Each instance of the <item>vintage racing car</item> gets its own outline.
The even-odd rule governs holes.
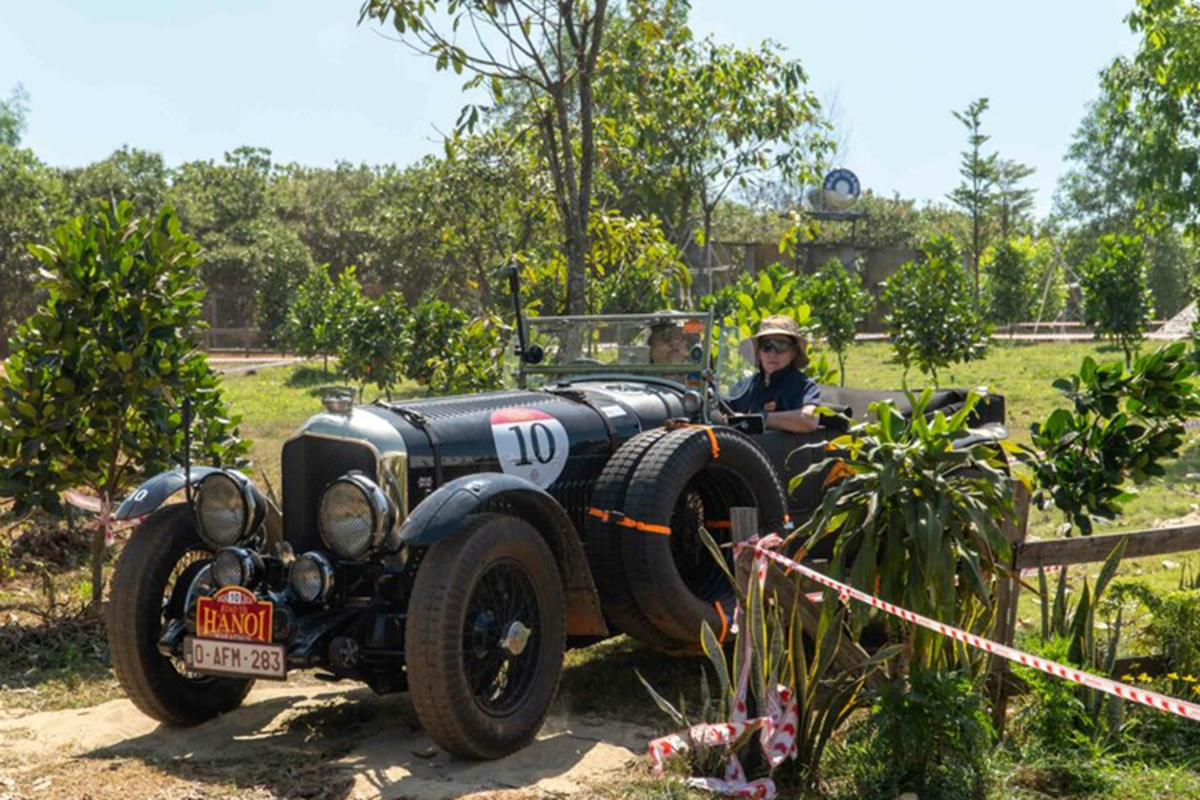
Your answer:
[[[730,507],[756,506],[764,529],[780,530],[812,509],[820,498],[820,477],[788,493],[789,480],[824,454],[801,446],[836,434],[825,427],[811,434],[753,433],[707,424],[711,408],[748,368],[709,315],[673,314],[531,319],[520,324],[512,389],[475,395],[361,405],[336,394],[282,448],[281,508],[269,501],[250,478],[236,471],[197,466],[157,475],[129,496],[117,511],[120,519],[144,518],[123,550],[113,577],[108,623],[113,664],[120,683],[140,710],[168,724],[195,724],[239,706],[255,679],[284,679],[290,670],[316,669],[329,678],[359,680],[380,693],[408,691],[420,721],[437,744],[461,757],[498,758],[527,745],[539,730],[557,690],[565,646],[623,632],[666,654],[695,654],[702,620],[724,635],[733,614],[734,592],[697,532],[703,526],[716,541],[729,540]],[[884,393],[826,387],[823,402],[858,414]],[[935,395],[935,408],[962,402],[962,392]],[[984,408],[991,421],[1003,421],[1002,402]],[[654,337],[665,329],[674,349],[660,348]]]

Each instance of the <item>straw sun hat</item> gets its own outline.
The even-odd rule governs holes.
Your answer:
[[[784,336],[792,339],[796,347],[796,351],[800,359],[800,366],[804,363],[803,355],[806,339],[795,320],[785,315],[772,315],[764,318],[760,323],[757,332],[751,337],[739,343],[740,354],[748,361],[755,362],[755,342],[761,338],[771,336]]]

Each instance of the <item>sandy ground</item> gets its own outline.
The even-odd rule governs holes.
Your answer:
[[[208,798],[306,798],[340,800],[355,798],[448,798],[474,795],[501,798],[589,796],[596,785],[629,773],[653,731],[598,718],[550,718],[535,744],[502,761],[482,763],[458,760],[437,749],[419,729],[405,695],[378,699],[369,690],[328,686],[259,685],[241,709],[192,729],[164,728],[143,715],[124,699],[89,708],[32,714],[0,720],[0,800],[27,800],[32,798],[201,800]]]

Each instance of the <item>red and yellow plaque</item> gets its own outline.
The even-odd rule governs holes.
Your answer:
[[[220,589],[214,596],[199,598],[197,610],[196,635],[201,638],[234,641],[271,643],[272,639],[273,605],[270,601],[260,601],[247,589],[235,585]]]

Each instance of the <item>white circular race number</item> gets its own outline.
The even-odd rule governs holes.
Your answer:
[[[561,422],[544,411],[531,408],[508,408],[493,412],[489,418],[500,467],[504,473],[519,476],[543,488],[550,486],[561,474],[569,454],[569,441],[567,433]]]

